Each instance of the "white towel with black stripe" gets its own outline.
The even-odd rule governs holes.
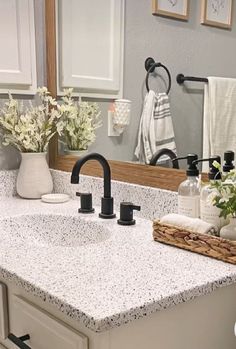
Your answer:
[[[176,148],[175,139],[170,109],[169,99],[166,93],[162,93],[156,94],[154,91],[150,90],[145,98],[143,111],[140,122],[138,140],[138,144],[136,148],[135,153],[140,162],[144,162],[148,164],[155,153],[161,149],[166,148],[171,150],[176,154]],[[163,156],[162,161],[169,159]]]
[[[143,109],[140,121],[138,138],[138,142],[135,151],[135,155],[141,163],[149,163],[151,158],[153,154],[151,150],[150,145],[149,135],[151,126],[150,125],[153,118],[156,96],[154,91],[150,90],[146,95],[144,101]]]
[[[160,93],[156,95],[156,100],[155,104],[154,113],[150,127],[150,144],[153,154],[161,149],[166,148],[171,150],[176,154],[176,147],[174,131],[173,126],[172,119],[170,111],[170,105],[168,95],[165,93]],[[163,160],[165,160],[164,158],[163,156]]]

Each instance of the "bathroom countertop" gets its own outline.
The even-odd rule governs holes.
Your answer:
[[[0,241],[0,278],[5,279],[23,288],[32,294],[53,305],[68,316],[80,322],[93,331],[101,332],[146,316],[157,311],[191,300],[198,296],[205,295],[220,287],[236,283],[236,266],[155,242],[152,237],[152,222],[138,217],[136,226],[127,227],[116,225],[116,219],[104,220],[97,218],[97,211],[94,215],[80,215],[84,221],[92,221],[109,230],[110,238],[98,243],[92,243],[82,246],[42,246],[32,243],[29,248],[28,242],[18,240],[10,244],[2,237]],[[35,214],[53,214],[78,217],[78,201],[72,200],[63,204],[52,205],[36,201],[14,198],[0,197],[0,220],[6,217],[13,217]]]

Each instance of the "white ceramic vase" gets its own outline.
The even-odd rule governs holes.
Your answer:
[[[47,194],[52,192],[53,188],[53,183],[52,178],[46,158],[46,153],[21,153],[22,158],[18,174],[17,179],[16,187],[18,195],[23,198],[32,199],[39,199],[43,194]]]
[[[236,217],[232,217],[231,219],[230,217],[230,223],[221,228],[220,233],[220,237],[230,240],[232,240],[236,241]]]

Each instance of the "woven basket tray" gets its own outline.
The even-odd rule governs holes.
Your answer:
[[[154,240],[163,243],[171,245],[197,253],[201,254],[233,264],[236,264],[236,241],[232,241],[210,235],[197,233],[193,231],[184,230],[178,227],[173,226],[168,224],[163,224],[158,220],[153,222],[153,234]]]

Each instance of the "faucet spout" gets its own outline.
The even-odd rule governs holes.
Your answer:
[[[113,212],[113,199],[111,196],[111,172],[110,167],[108,161],[100,154],[96,153],[92,153],[83,157],[76,161],[73,168],[71,176],[71,183],[73,184],[77,184],[79,183],[79,179],[80,173],[82,167],[87,161],[92,160],[97,160],[101,165],[103,169],[104,185],[104,195],[102,198],[102,209],[100,214],[98,215],[102,218],[113,218],[116,216]]]
[[[91,160],[96,160],[101,164],[103,168],[104,178],[104,197],[106,198],[110,198],[111,196],[111,174],[110,167],[108,162],[101,154],[95,153],[91,153],[79,159],[75,164],[72,171],[71,179],[71,183],[76,184],[80,183],[79,182],[79,177],[82,166],[88,161]]]

